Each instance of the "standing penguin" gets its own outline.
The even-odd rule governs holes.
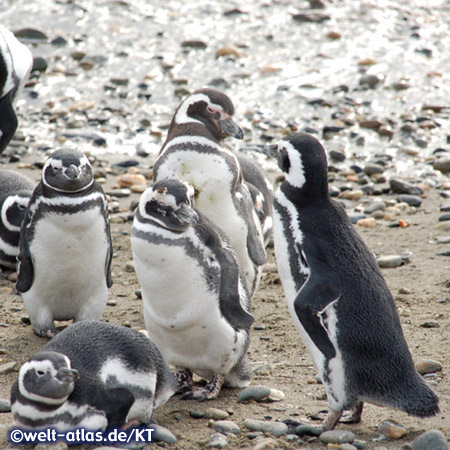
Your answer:
[[[250,297],[246,288],[245,278],[239,266],[236,256],[224,234],[201,213],[192,208],[194,188],[177,180],[160,180],[142,194],[132,227],[131,242],[137,276],[141,284],[146,326],[151,339],[160,349],[166,361],[177,367],[177,378],[184,398],[207,400],[217,397],[224,382],[233,387],[245,387],[250,383],[251,371],[246,352],[249,344],[250,327],[254,320],[250,312]],[[192,371],[210,381],[201,388],[193,384]]]
[[[63,149],[54,152],[47,160],[43,168],[42,179],[34,191],[21,228],[17,289],[21,294],[35,333],[39,335],[51,337],[55,335],[54,320],[73,320],[100,319],[106,305],[108,289],[112,284],[110,272],[112,251],[107,202],[101,186],[94,181],[91,166],[87,157],[77,150]]]
[[[14,109],[14,103],[16,99],[20,94],[32,68],[33,60],[31,52],[26,46],[19,42],[11,32],[0,24],[0,129],[1,133],[0,140],[0,153],[3,151],[13,137],[18,125],[18,121]]]
[[[35,185],[31,179],[15,171],[5,169],[0,171],[0,265],[12,270],[16,270],[17,261],[17,257],[19,250],[19,241],[21,224],[25,215],[25,212]]]
[[[243,131],[232,119],[234,107],[230,99],[222,92],[209,88],[205,88],[195,92],[184,100],[177,109],[170,125],[167,138],[154,165],[154,180],[177,179],[190,183],[196,191],[195,206],[226,233],[238,257],[239,262],[245,274],[249,291],[252,295],[257,288],[265,258],[264,240],[259,221],[254,210],[251,196],[242,174],[238,160],[234,154],[222,146],[222,141],[228,136],[243,139]]]
[[[328,191],[326,154],[321,144],[309,134],[294,134],[283,139],[275,146],[269,146],[268,152],[276,150],[279,166],[286,176],[274,197],[274,235],[277,264],[289,309],[301,337],[318,369],[326,390],[330,408],[328,415],[323,424],[324,429],[333,429],[346,409],[352,410],[348,422],[360,422],[364,401],[399,409],[415,416],[426,417],[439,413],[438,398],[415,369],[412,358],[403,334],[395,303],[374,257],[355,230],[342,207],[330,198]]]
[[[18,425],[28,428],[55,428],[60,431],[82,427],[91,430],[100,430],[150,423],[153,409],[165,403],[176,391],[177,383],[157,348],[148,338],[138,331],[125,327],[98,321],[83,321],[70,326],[57,335],[35,355],[22,365],[18,378],[11,388],[11,407],[14,418]]]

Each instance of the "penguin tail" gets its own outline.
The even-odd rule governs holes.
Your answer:
[[[437,415],[440,411],[439,404],[439,400],[437,396],[429,386],[420,378],[420,382],[410,393],[403,405],[402,409],[410,415],[424,418]]]

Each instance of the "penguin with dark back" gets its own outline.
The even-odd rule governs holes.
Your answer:
[[[42,179],[33,192],[21,229],[17,287],[21,295],[35,333],[42,336],[53,337],[56,333],[54,320],[98,320],[102,316],[108,296],[108,289],[112,284],[111,271],[112,246],[109,222],[107,200],[100,185],[94,180],[90,163],[87,157],[76,149],[62,149],[53,152],[44,165]]]
[[[160,349],[166,361],[177,368],[177,377],[184,399],[208,400],[217,397],[224,383],[232,387],[245,387],[250,383],[251,369],[247,355],[253,317],[250,313],[250,298],[246,286],[245,278],[227,238],[222,231],[197,210],[192,207],[194,192],[193,187],[176,180],[160,180],[142,194],[132,228],[131,242],[137,276],[141,283],[145,322],[150,337]],[[209,381],[205,386],[196,385],[193,381],[193,372]]]
[[[70,326],[57,335],[38,352],[22,365],[18,378],[11,388],[11,408],[16,423],[22,427],[39,429],[51,427],[63,431],[81,427],[91,430],[103,430],[107,428],[127,427],[150,423],[153,410],[167,401],[176,391],[177,383],[156,346],[143,334],[133,329],[104,322],[87,320]]]
[[[341,205],[331,199],[328,190],[326,153],[320,142],[311,135],[299,133],[284,138],[276,145],[267,147],[265,152],[277,157],[279,165],[285,176],[274,197],[274,235],[276,259],[289,310],[302,339],[319,371],[326,390],[330,408],[323,425],[323,429],[333,429],[341,418],[343,410],[350,410],[346,422],[360,422],[364,401],[401,410],[418,417],[433,416],[439,412],[438,398],[416,370],[404,336],[394,300],[382,275],[375,258],[354,228]]]
[[[20,173],[12,170],[4,169],[0,171],[0,265],[11,270],[16,270],[19,247],[20,228],[25,215],[26,210],[34,188],[35,184],[31,179]]]
[[[263,236],[259,219],[253,207],[253,201],[238,160],[234,153],[223,146],[223,141],[227,136],[243,139],[243,130],[233,121],[234,107],[228,96],[221,92],[211,88],[204,88],[195,92],[182,101],[175,113],[170,125],[167,138],[154,165],[154,180],[177,179],[187,182],[195,188],[196,192],[195,206],[226,233],[236,253],[246,277],[249,291],[252,295],[257,288],[266,258]]]
[[[18,121],[14,108],[14,104],[21,92],[32,68],[33,60],[30,50],[24,45],[18,41],[14,34],[4,27],[0,25],[0,129],[1,133],[0,140],[0,152],[1,154],[11,140],[14,135],[18,125]]]

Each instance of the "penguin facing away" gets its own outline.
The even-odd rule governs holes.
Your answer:
[[[100,430],[146,424],[150,422],[154,408],[164,404],[176,391],[177,383],[156,346],[143,334],[133,329],[104,322],[88,320],[76,323],[62,331],[46,344],[41,350],[21,366],[18,378],[14,383],[11,390],[11,408],[16,423],[22,427],[39,429],[51,427],[63,431],[81,427],[91,430]]]
[[[17,289],[20,293],[36,334],[51,337],[56,334],[54,320],[96,320],[101,318],[107,301],[108,289],[113,283],[110,274],[112,250],[107,202],[101,186],[94,181],[91,166],[87,157],[77,150],[63,149],[53,152],[44,165],[42,179],[33,192],[21,229]]]
[[[266,257],[261,225],[253,207],[252,197],[244,180],[240,164],[235,154],[222,146],[223,141],[227,136],[243,139],[243,130],[233,121],[234,107],[228,96],[221,92],[211,88],[204,88],[195,92],[182,101],[175,113],[170,125],[167,138],[154,165],[154,180],[177,179],[187,182],[193,186],[196,191],[195,207],[226,233],[238,257],[240,265],[245,274],[249,291],[252,295],[256,291]]]
[[[200,212],[192,207],[194,192],[193,187],[176,180],[160,180],[142,194],[132,227],[131,244],[137,276],[141,284],[146,326],[150,338],[157,345],[166,361],[176,367],[176,374],[183,397],[202,401],[217,397],[224,382],[232,387],[246,387],[250,382],[251,370],[247,355],[253,317],[250,313],[250,298],[246,286],[245,278],[239,266],[236,256],[223,232],[219,229]],[[209,381],[204,387],[197,386],[192,379],[193,372]]]
[[[0,265],[12,270],[16,269],[19,246],[20,228],[35,184],[32,180],[20,173],[10,170],[0,170]]]
[[[0,153],[2,153],[14,135],[18,125],[18,121],[14,109],[14,104],[16,100],[23,88],[31,70],[33,62],[32,54],[28,48],[17,40],[13,34],[7,29],[0,24],[0,129],[1,133],[0,140]]]
[[[418,417],[428,417],[439,413],[438,398],[415,369],[413,361],[403,334],[395,303],[374,257],[352,225],[343,208],[329,196],[328,189],[326,153],[320,142],[308,134],[297,133],[284,138],[276,145],[267,147],[267,152],[277,157],[279,166],[286,176],[274,197],[274,235],[276,259],[289,310],[302,339],[318,369],[326,390],[330,409],[323,425],[324,430],[334,429],[344,410],[351,409],[346,422],[360,422],[364,401],[401,410]]]

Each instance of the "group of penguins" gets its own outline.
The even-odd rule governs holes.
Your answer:
[[[222,385],[241,388],[250,384],[252,370],[248,355],[253,317],[250,302],[258,287],[269,241],[273,238],[278,269],[290,314],[316,367],[327,394],[330,409],[321,427],[331,431],[339,421],[360,422],[364,401],[399,409],[418,417],[433,416],[439,412],[437,396],[417,372],[403,334],[395,303],[374,257],[351,224],[342,206],[329,197],[326,152],[318,139],[306,133],[294,133],[265,148],[265,153],[276,158],[284,177],[274,196],[264,170],[253,160],[223,146],[225,137],[243,138],[243,131],[233,119],[234,107],[229,97],[216,89],[203,88],[186,97],[177,108],[153,168],[153,183],[141,196],[134,218],[130,238],[136,273],[141,286],[144,316],[148,337],[136,330],[101,321],[112,282],[111,273],[112,246],[106,196],[94,177],[89,159],[78,149],[57,149],[46,159],[38,186],[14,171],[0,170],[0,259],[3,266],[17,271],[16,289],[20,293],[35,333],[52,339],[22,365],[11,391],[11,407],[16,422],[20,427],[70,429],[81,427],[98,430],[151,423],[152,410],[179,392],[184,399],[206,400],[218,397]],[[8,30],[0,27],[0,146],[4,150],[18,125],[11,102],[29,73],[30,55]],[[53,320],[73,320],[74,324],[57,333]]]

